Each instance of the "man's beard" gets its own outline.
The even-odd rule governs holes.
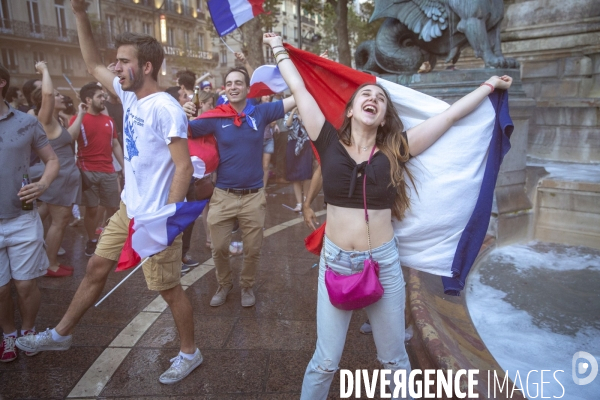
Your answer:
[[[142,88],[144,83],[143,76],[143,74],[140,67],[140,69],[135,72],[133,80],[128,88],[123,88],[124,91],[129,91],[134,92]],[[130,77],[131,79],[131,74]]]
[[[105,107],[104,105],[98,106],[92,105],[91,107],[96,114],[101,113],[104,109],[105,111]]]

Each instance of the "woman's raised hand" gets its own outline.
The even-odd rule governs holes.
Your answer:
[[[264,33],[263,38],[263,43],[270,46],[272,48],[276,46],[282,46],[283,42],[281,37],[274,33],[268,32],[270,33]]]
[[[488,83],[492,84],[496,90],[497,89],[505,90],[509,89],[513,81],[512,77],[511,77],[507,75],[504,75],[500,77],[496,76],[493,76],[486,81]]]
[[[43,74],[44,70],[47,70],[47,65],[45,61],[37,61],[35,65],[36,72],[40,74]]]
[[[87,7],[86,2],[85,0],[71,0],[71,2],[72,8],[74,12],[85,12]]]

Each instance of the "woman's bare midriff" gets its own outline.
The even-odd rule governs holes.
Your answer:
[[[363,208],[358,209],[342,207],[327,204],[327,216],[326,235],[333,243],[344,250],[351,251],[365,251],[369,249],[367,234],[367,228],[365,220],[365,213]],[[394,235],[391,221],[392,217],[390,208],[385,210],[368,210],[369,218],[369,224],[372,250],[390,241]]]

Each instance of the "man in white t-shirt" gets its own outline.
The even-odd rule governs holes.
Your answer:
[[[120,209],[113,215],[100,238],[95,253],[89,261],[85,275],[65,315],[55,328],[17,342],[17,347],[27,351],[68,350],[71,344],[71,334],[80,319],[99,297],[105,285],[108,275],[118,259],[128,233],[129,220],[137,215],[153,212],[169,203],[180,202],[184,200],[193,171],[187,144],[187,119],[180,105],[169,95],[160,90],[157,80],[157,75],[164,58],[164,52],[159,42],[151,36],[134,33],[125,33],[116,37],[117,59],[115,70],[116,76],[104,66],[93,39],[91,27],[86,11],[85,0],[71,0],[76,19],[81,50],[89,72],[104,86],[120,98],[124,109],[124,120],[123,131],[126,186],[122,193]],[[158,291],[170,307],[180,337],[181,347],[170,368],[160,376],[160,383],[171,384],[184,378],[202,362],[202,356],[194,342],[194,328],[192,307],[180,284],[181,268],[181,235],[171,247],[151,257],[143,266],[144,275],[149,289]]]

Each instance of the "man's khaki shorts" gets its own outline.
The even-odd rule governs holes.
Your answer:
[[[117,173],[107,173],[101,172],[80,170],[82,176],[82,180],[87,184],[87,188],[83,191],[81,205],[87,207],[96,207],[99,205],[104,207],[115,208],[119,207],[120,200],[120,196]]]
[[[149,290],[161,291],[170,289],[180,284],[181,275],[182,255],[182,236],[180,233],[175,240],[172,245],[163,251],[151,257],[142,267]],[[101,257],[111,260],[118,261],[121,252],[128,235],[129,223],[130,219],[128,218],[125,204],[121,201],[119,209],[110,219],[99,239],[96,249],[95,254]]]

